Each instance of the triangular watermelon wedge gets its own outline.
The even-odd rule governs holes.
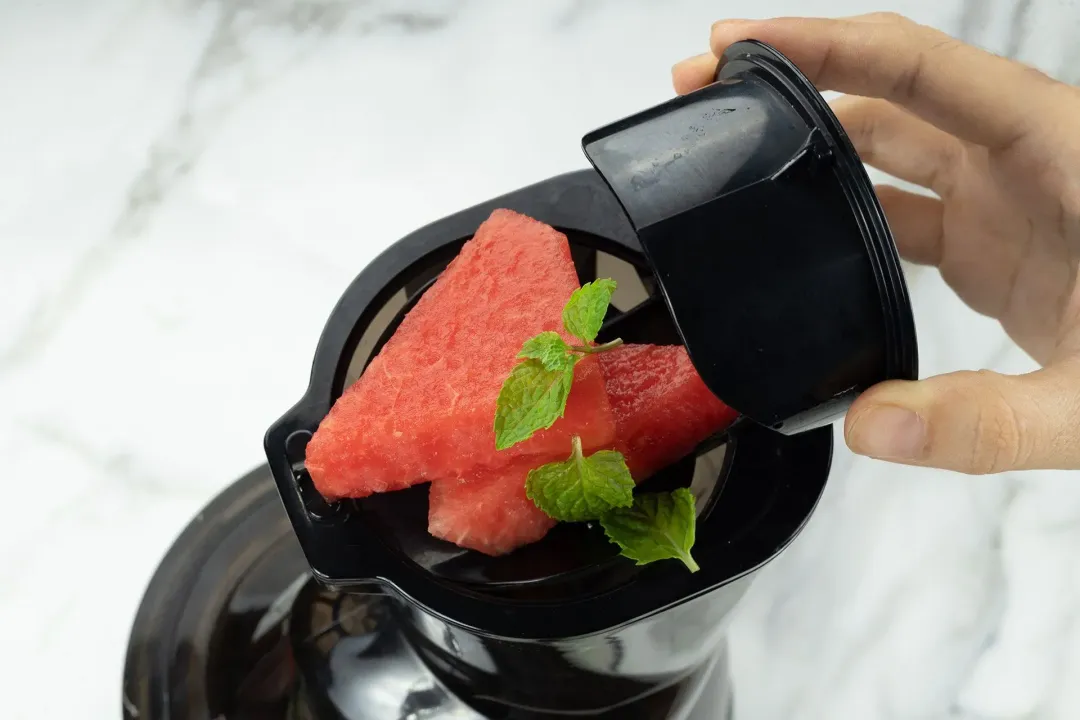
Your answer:
[[[429,491],[429,534],[464,548],[475,550],[491,556],[498,556],[542,539],[556,522],[540,510],[526,495],[525,486],[528,472],[537,465],[526,457],[503,469],[482,471],[465,478],[433,481]]]
[[[339,398],[308,444],[305,463],[316,487],[326,498],[357,497],[404,488],[426,480],[465,476],[479,468],[502,468],[517,457],[535,456],[537,466],[566,453],[573,435],[579,435],[587,449],[611,446],[615,428],[598,362],[594,356],[579,362],[564,417],[549,429],[507,450],[496,452],[493,425],[497,396],[525,340],[547,330],[563,332],[561,310],[579,283],[566,237],[549,226],[509,210],[496,210],[423,296],[357,382]]]
[[[597,355],[605,376],[605,384],[616,425],[616,440],[612,446],[623,454],[633,477],[639,482],[690,453],[704,439],[730,425],[738,415],[712,395],[694,368],[683,346],[628,345]],[[429,495],[429,533],[452,543],[490,555],[501,555],[540,539],[556,524],[525,495],[525,482],[529,469],[538,466],[525,460],[498,471],[488,471],[457,480],[433,481]],[[563,459],[569,454],[568,445],[557,459]]]
[[[599,355],[609,399],[616,425],[616,449],[624,455],[632,475],[639,483],[656,472],[684,457],[709,436],[729,426],[739,415],[713,395],[695,369],[685,348],[681,346],[629,345]]]

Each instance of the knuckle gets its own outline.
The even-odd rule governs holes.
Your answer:
[[[1015,409],[998,387],[1001,377],[989,371],[977,371],[974,378],[984,389],[975,405],[975,413],[969,470],[974,474],[993,474],[1021,467],[1031,455],[1030,435]]]
[[[948,200],[955,194],[957,172],[962,166],[964,159],[964,148],[957,143],[947,142],[940,148],[938,156],[929,171],[926,180],[928,187],[932,190],[943,200]]]
[[[918,88],[927,59],[927,51],[919,51],[911,61],[898,69],[887,93],[888,98],[900,103],[909,101],[918,94]]]
[[[950,36],[935,31],[932,36],[918,42],[913,56],[909,61],[898,66],[887,97],[901,103],[906,103],[920,95],[929,70],[937,63],[941,62],[941,56],[963,47],[962,42]]]

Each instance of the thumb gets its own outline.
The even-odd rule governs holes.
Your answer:
[[[854,403],[846,419],[845,434],[850,448],[858,454],[908,464],[934,467],[972,474],[986,474],[1021,469],[1080,469],[1080,375],[1075,368],[1054,367],[1021,376],[1011,376],[985,371],[952,373],[917,382],[889,381],[868,390]]]

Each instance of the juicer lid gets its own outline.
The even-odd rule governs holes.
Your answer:
[[[788,434],[827,424],[842,416],[858,394],[884,379],[917,379],[917,345],[911,309],[895,243],[866,171],[836,117],[808,79],[778,51],[758,41],[732,44],[720,58],[715,83],[587,134],[582,141],[584,152],[616,196],[651,265],[681,337],[698,372],[717,397],[756,422]]]

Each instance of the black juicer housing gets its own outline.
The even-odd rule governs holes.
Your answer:
[[[446,217],[400,240],[360,273],[339,301],[318,344],[308,393],[265,435],[267,457],[290,521],[315,577],[329,588],[393,596],[397,622],[412,649],[447,690],[491,718],[536,718],[605,713],[624,719],[681,717],[722,647],[725,620],[755,571],[779,553],[806,523],[824,487],[832,459],[832,423],[868,386],[889,378],[916,378],[916,345],[910,308],[892,239],[868,178],[843,131],[817,91],[788,61],[767,46],[749,41],[734,45],[723,55],[716,84],[589,134],[583,147],[596,169],[563,175]],[[726,436],[648,482],[646,489],[691,485],[698,499],[698,533],[694,553],[702,571],[692,574],[676,561],[639,567],[619,556],[597,527],[560,525],[542,541],[503,558],[488,558],[436,540],[426,532],[426,485],[357,501],[325,503],[304,470],[305,445],[334,402],[393,332],[403,316],[494,208],[510,208],[550,224],[568,235],[582,282],[596,278],[599,266],[623,268],[640,280],[641,301],[612,307],[600,339],[685,344],[697,369],[714,393],[745,416]],[[660,712],[647,700],[664,690],[680,699]]]

